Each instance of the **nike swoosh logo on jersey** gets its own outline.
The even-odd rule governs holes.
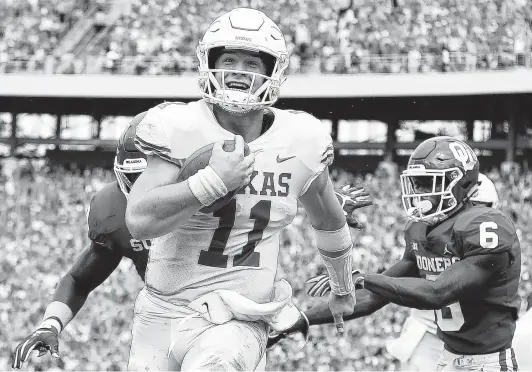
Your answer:
[[[279,163],[289,160],[293,158],[295,158],[295,156],[293,156],[282,158],[281,158],[278,154],[276,159],[278,163]]]

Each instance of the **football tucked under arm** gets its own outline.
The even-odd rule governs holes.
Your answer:
[[[218,188],[212,187],[216,182],[212,183],[203,176],[199,178],[195,176],[202,171],[208,170],[210,172],[214,172],[212,168],[208,167],[212,154],[214,142],[201,148],[188,157],[182,167],[178,177],[177,182],[189,180],[189,186],[194,194],[202,203],[205,206],[199,210],[203,213],[211,213],[221,208],[231,201],[239,190],[239,188],[228,191],[224,185],[219,189],[225,189],[222,191],[217,191]],[[222,149],[228,152],[234,151],[235,147],[235,140],[225,140]],[[244,156],[250,155],[250,149],[248,145],[244,143]],[[215,192],[210,192],[211,188]],[[207,178],[210,176],[207,173]]]
[[[138,149],[147,155],[147,168],[139,177],[134,184],[129,195],[126,213],[126,223],[130,232],[135,239],[144,240],[155,238],[166,234],[174,230],[176,226],[184,223],[203,206],[191,191],[187,182],[176,183],[182,166],[182,160],[175,158],[172,154],[170,142],[165,129],[168,121],[166,110],[172,110],[172,106],[164,106],[160,105],[149,110],[137,127],[135,143]]]

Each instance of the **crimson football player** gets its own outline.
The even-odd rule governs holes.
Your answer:
[[[88,214],[88,224],[90,243],[81,253],[71,268],[61,279],[54,294],[52,302],[47,306],[42,322],[37,329],[20,342],[14,350],[12,367],[20,369],[29,356],[32,350],[39,350],[39,356],[45,355],[49,351],[53,357],[59,357],[59,345],[58,336],[64,328],[76,315],[84,304],[89,294],[107,279],[118,266],[123,257],[131,258],[140,277],[144,280],[150,242],[133,239],[126,226],[124,219],[128,194],[134,182],[146,167],[146,156],[137,150],[134,143],[136,125],[143,119],[145,112],[136,116],[120,138],[114,163],[114,169],[117,180],[107,185],[92,197]]]
[[[422,142],[411,155],[407,168],[401,175],[403,205],[410,219],[405,229],[406,250],[402,259],[382,274],[362,274],[354,271],[354,279],[358,289],[356,293],[357,302],[354,313],[345,319],[351,319],[371,314],[391,302],[407,307],[434,311],[438,335],[444,343],[444,349],[437,365],[438,370],[446,371],[459,370],[517,370],[517,363],[512,344],[520,303],[518,288],[521,266],[521,249],[515,228],[510,218],[499,210],[482,205],[472,205],[470,198],[476,193],[479,175],[479,162],[473,150],[465,143],[450,137],[435,137]],[[310,309],[305,313],[311,325],[333,322],[326,304]],[[300,331],[306,333],[308,326],[304,318],[286,332],[270,340],[270,345],[292,332]]]

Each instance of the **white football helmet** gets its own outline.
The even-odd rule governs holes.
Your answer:
[[[250,111],[265,108],[274,104],[279,97],[280,87],[286,79],[284,74],[289,62],[289,57],[283,34],[275,23],[262,12],[248,8],[237,8],[217,18],[209,27],[197,48],[197,54],[199,61],[199,84],[202,96],[207,102],[221,106],[225,110],[235,114],[244,114]],[[261,53],[265,53],[274,60],[273,68],[268,72],[269,76],[243,71],[237,71],[243,74],[251,75],[251,84],[248,91],[227,88],[223,80],[225,74],[235,70],[214,69],[214,54],[210,52],[216,48],[237,49]],[[265,82],[254,92],[252,91],[256,77],[264,78]],[[221,72],[222,80],[221,85],[215,76],[215,72]]]
[[[495,186],[491,180],[488,177],[481,173],[480,172],[478,178],[479,184],[478,189],[476,193],[472,196],[470,200],[475,204],[481,203],[488,205],[493,208],[497,208],[499,204],[499,199],[497,191]]]

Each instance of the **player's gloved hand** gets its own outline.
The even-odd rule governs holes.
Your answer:
[[[222,147],[224,142],[215,143],[212,152],[209,165],[217,174],[224,183],[229,192],[249,183],[254,167],[255,157],[255,153],[251,152],[248,156],[244,156],[244,140],[242,136],[237,135],[235,138],[235,147],[233,151],[229,152],[225,151]]]
[[[301,316],[295,324],[291,327],[279,333],[271,333],[268,335],[267,348],[269,348],[273,346],[288,336],[292,334],[301,333],[307,342],[308,338],[309,328],[309,323],[308,319],[305,314],[301,311]]]
[[[307,291],[308,294],[314,297],[322,297],[329,292],[331,288],[328,274],[322,274],[311,278],[306,281],[307,284],[311,284]],[[358,270],[353,270],[352,273],[353,280],[355,283],[355,289],[360,289],[363,287],[356,283],[356,279],[363,274]]]
[[[39,328],[17,345],[13,353],[12,362],[12,368],[20,369],[22,367],[23,363],[27,361],[32,351],[37,349],[39,352],[39,357],[43,356],[49,351],[52,356],[59,359],[59,350],[58,331],[53,326],[48,328]]]
[[[356,229],[363,229],[364,225],[356,219],[353,213],[356,210],[373,204],[370,195],[366,191],[363,186],[359,185],[351,186],[352,185],[347,185],[339,189],[334,191],[344,211],[349,226]]]

